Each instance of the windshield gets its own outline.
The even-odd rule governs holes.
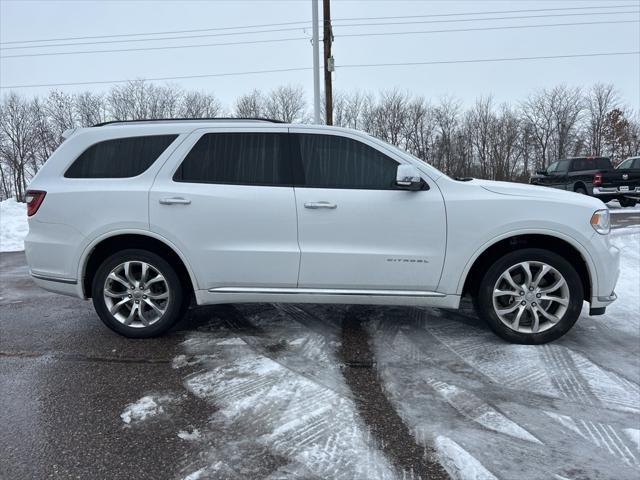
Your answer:
[[[630,169],[632,164],[634,160],[634,158],[629,158],[616,167],[616,169]]]
[[[566,171],[568,167],[568,160],[560,160],[552,163],[547,169],[547,173],[553,173],[562,171]]]

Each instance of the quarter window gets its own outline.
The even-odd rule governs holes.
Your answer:
[[[188,154],[174,175],[174,180],[180,182],[279,186],[292,185],[291,170],[286,154],[287,150],[286,133],[212,133],[203,135]]]
[[[122,138],[103,141],[93,145],[82,153],[67,170],[65,174],[65,178],[123,178],[136,176],[147,170],[177,137],[177,135],[159,135],[155,136],[146,136]]]
[[[398,163],[377,150],[361,142],[341,136],[316,134],[297,134],[302,171],[296,185],[312,187],[355,189],[394,189]]]

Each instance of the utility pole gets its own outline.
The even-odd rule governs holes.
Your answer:
[[[333,38],[330,15],[330,0],[323,0],[323,33],[324,55],[324,72],[325,94],[326,124],[329,125],[333,125],[333,109],[332,86],[332,73],[334,69],[334,65],[333,58],[331,54],[331,49]]]
[[[313,44],[313,61],[314,109],[314,124],[320,124],[320,83],[319,60],[319,47],[318,0],[312,0]]]

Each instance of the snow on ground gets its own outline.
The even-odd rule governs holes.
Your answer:
[[[636,212],[640,212],[640,203],[637,204],[633,207],[621,207],[618,201],[617,200],[613,200],[609,202],[608,201],[607,205],[613,213],[623,213]]]
[[[185,389],[217,408],[207,424],[198,426],[203,448],[200,459],[184,476],[193,475],[197,478],[321,478],[344,479],[394,479],[402,477],[377,448],[368,430],[359,418],[348,387],[343,380],[335,355],[337,328],[323,323],[312,330],[298,320],[292,319],[291,313],[296,307],[261,305],[231,307],[227,314],[215,313],[210,325],[201,331],[192,333],[183,344],[186,354],[174,363],[174,367],[183,368],[198,366],[199,370],[185,378]]]
[[[445,467],[450,476],[455,480],[497,480],[495,476],[488,471],[470,454],[454,441],[444,436],[438,436],[435,441],[439,454],[440,460]]]
[[[128,405],[120,416],[123,422],[127,424],[143,421],[151,417],[161,414],[165,412],[165,406],[175,400],[169,396],[148,395],[141,398],[135,402]]]
[[[623,229],[612,234],[612,241],[622,252],[622,273],[616,290],[619,298],[601,317],[588,317],[586,307],[574,328],[563,338],[551,344],[540,346],[509,345],[497,338],[468,310],[453,312],[434,309],[389,309],[381,312],[368,327],[378,362],[378,369],[389,397],[404,421],[413,429],[416,441],[435,446],[443,463],[453,478],[467,479],[482,478],[604,478],[631,479],[640,476],[640,450],[638,446],[640,418],[640,233],[635,229]]]
[[[26,211],[26,204],[17,202],[12,198],[0,202],[0,252],[7,252],[20,251],[24,250],[24,239],[28,232],[28,227]]]

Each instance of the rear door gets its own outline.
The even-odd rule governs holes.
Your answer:
[[[300,255],[297,240],[297,221],[291,168],[289,160],[286,128],[256,128],[252,130],[227,129],[204,130],[195,131],[164,166],[156,178],[149,197],[150,228],[175,244],[186,256],[196,274],[199,288],[204,289],[219,287],[296,287]]]
[[[437,288],[443,265],[446,239],[446,222],[443,198],[435,182],[428,180],[431,186],[430,190],[414,191],[399,190],[395,187],[396,169],[402,160],[390,157],[390,153],[367,139],[348,133],[307,128],[292,128],[292,157],[299,159],[295,190],[298,216],[299,240],[301,259],[298,286],[302,288],[384,290],[406,290],[429,291]]]

